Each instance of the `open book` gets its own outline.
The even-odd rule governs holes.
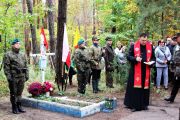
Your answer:
[[[155,62],[156,61],[151,61],[149,62],[144,62],[145,64],[150,65],[154,64]]]

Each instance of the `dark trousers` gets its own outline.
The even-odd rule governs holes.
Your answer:
[[[113,72],[111,71],[106,71],[106,86],[109,87],[113,87],[113,75],[112,77]]]
[[[174,74],[174,72],[171,72],[170,68],[168,71],[169,83],[173,83],[174,81],[173,80],[175,79]]]
[[[175,79],[174,84],[172,91],[171,92],[171,99],[173,102],[178,92],[180,85],[180,77],[176,77],[176,81]]]
[[[72,85],[72,79],[73,75],[69,75],[69,84]]]
[[[69,73],[69,84],[72,85],[72,81],[73,75],[77,74],[76,73],[76,72],[72,66],[70,66]]]
[[[93,91],[98,91],[99,90],[98,86],[100,78],[101,70],[99,69],[92,69],[92,85]]]
[[[87,82],[86,75],[85,73],[79,73],[77,74],[78,86],[78,92],[82,94],[85,94],[86,86]]]
[[[14,81],[9,81],[9,85],[10,95],[10,100],[12,104],[16,104],[16,102],[20,102],[21,100],[22,93],[24,88],[24,80],[16,80]]]
[[[90,85],[91,81],[92,72],[91,69],[87,69],[86,72],[86,80],[89,85]]]

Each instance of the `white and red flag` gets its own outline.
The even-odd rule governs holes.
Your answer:
[[[70,68],[71,62],[70,54],[70,50],[68,42],[68,37],[67,33],[66,24],[64,24],[64,31],[63,44],[63,49],[62,53],[63,51],[62,57],[62,61],[66,63],[68,67],[69,68]]]

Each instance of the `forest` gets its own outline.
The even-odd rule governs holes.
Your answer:
[[[77,27],[80,32],[80,36],[87,41],[89,41],[93,35],[99,36],[101,39],[102,44],[103,44],[105,36],[110,35],[112,36],[114,41],[124,41],[125,43],[131,39],[136,40],[138,33],[143,32],[149,33],[151,40],[157,40],[168,36],[172,36],[179,31],[179,10],[180,0],[67,0],[67,21],[66,21],[68,33],[69,42],[71,47],[74,39],[75,33]],[[10,48],[10,41],[14,38],[20,38],[24,42],[26,53],[29,54],[29,52],[36,53],[39,51],[39,33],[41,27],[45,28],[46,35],[48,39],[50,46],[50,52],[54,51],[57,35],[58,0],[1,0],[0,11],[0,33],[1,37],[0,52],[2,53]]]
[[[77,34],[86,41],[87,45],[90,46],[91,44],[91,39],[94,35],[99,37],[101,45],[104,46],[105,44],[105,37],[110,36],[113,38],[114,47],[117,41],[121,41],[123,44],[128,45],[130,41],[136,41],[137,37],[139,33],[145,32],[149,34],[149,40],[155,41],[172,36],[176,33],[180,31],[179,27],[180,17],[179,9],[180,1],[178,0],[64,0],[68,5],[62,5],[65,12],[66,19],[63,21],[66,23],[69,43],[72,51],[74,48],[73,43],[76,38]],[[61,2],[63,3],[63,0],[0,0],[0,62],[2,63],[3,54],[7,51],[11,49],[11,43],[14,38],[19,38],[22,43],[22,48],[30,60],[30,53],[36,54],[40,52],[40,32],[41,28],[44,28],[48,43],[49,43],[49,52],[58,52],[59,45],[58,30],[58,22],[61,22],[61,19],[58,19],[58,3]]]
[[[127,117],[128,120],[141,119],[169,119],[177,118],[179,114],[179,102],[172,104],[167,104],[163,99],[167,96],[170,89],[156,86],[156,75],[157,77],[156,67],[151,66],[146,68],[148,74],[147,81],[148,98],[149,111],[147,107],[143,105],[142,114],[134,114],[133,108],[130,113],[131,107],[123,105],[126,87],[128,89],[128,76],[131,77],[130,60],[128,62],[128,51],[131,44],[138,40],[140,34],[144,33],[143,39],[139,39],[146,42],[149,48],[144,49],[150,56],[151,51],[149,42],[145,39],[148,34],[148,39],[153,45],[157,45],[157,40],[164,44],[168,41],[167,38],[174,38],[173,43],[179,36],[175,34],[180,32],[180,0],[0,0],[0,99],[0,104],[1,108],[0,115],[1,119],[7,120],[12,119],[50,119],[76,119],[71,117],[60,114],[24,107],[28,112],[19,116],[14,116],[9,113],[10,106],[12,102],[12,113],[24,112],[18,108],[22,103],[11,99],[16,96],[13,94],[15,84],[21,92],[17,99],[25,96],[31,99],[44,100],[47,102],[68,104],[73,107],[67,99],[72,99],[77,102],[74,106],[85,107],[78,102],[86,101],[92,104],[96,103],[105,102],[98,106],[99,111],[106,108],[110,109],[111,113],[99,113],[92,116],[88,116],[90,120],[95,119],[119,119]],[[27,56],[27,65],[25,59],[23,64],[27,67],[22,69],[18,68],[16,70],[17,74],[9,72],[12,81],[7,78],[9,77],[5,71],[4,62],[3,58],[7,60],[7,52],[16,48],[16,43],[21,46],[21,52],[25,53],[24,60]],[[88,56],[79,57],[84,63],[84,70],[78,72],[77,61],[74,66],[76,49],[81,47],[89,52],[92,45],[98,48],[101,53],[98,57],[98,59],[94,59],[96,68],[101,62],[103,67],[94,72],[92,66],[87,66],[92,63],[93,56],[89,61]],[[108,55],[113,59],[111,62],[106,62],[106,49],[107,45],[112,51],[108,52],[113,56]],[[18,81],[18,86],[15,82],[16,77],[11,76],[24,74],[24,81]],[[137,56],[132,58],[136,62],[147,63],[150,59],[145,62],[141,62],[140,51]],[[121,54],[125,61],[117,63],[120,58],[115,52],[116,47]],[[71,81],[69,76],[71,67],[74,71]],[[96,74],[98,78],[91,79],[92,73]],[[164,52],[165,62],[168,66],[169,63]],[[113,85],[108,87],[108,82],[107,77]],[[140,86],[137,90],[147,91]],[[66,103],[60,100],[56,99],[58,97],[64,99]],[[133,94],[136,98],[142,98],[137,95]],[[64,60],[64,51],[66,52],[65,61]],[[14,43],[13,45],[14,40],[21,40]],[[82,43],[76,43],[79,39]],[[108,72],[107,68],[112,68]],[[133,101],[132,97],[128,98]],[[173,87],[169,84],[169,88]],[[84,78],[81,78],[82,73]],[[143,110],[148,110],[144,113]],[[157,61],[150,61],[154,63]],[[9,95],[11,100],[9,102]],[[91,108],[95,111],[97,109]],[[14,64],[10,63],[9,66]],[[133,85],[132,89],[135,90]],[[86,108],[88,111],[93,112]],[[97,39],[91,39],[95,37]],[[178,101],[180,97],[177,97]],[[140,100],[146,100],[144,98]],[[26,76],[28,73],[29,77]],[[142,92],[144,97],[144,92]]]

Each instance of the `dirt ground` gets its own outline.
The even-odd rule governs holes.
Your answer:
[[[112,93],[114,94],[112,95],[116,97],[118,102],[118,106],[113,113],[104,113],[102,112],[83,118],[80,119],[85,120],[130,120],[134,120],[134,118],[139,119],[139,117],[142,118],[148,114],[149,112],[149,117],[146,119],[142,119],[145,120],[154,120],[156,119],[151,119],[151,117],[158,118],[157,120],[165,120],[164,117],[167,118],[168,118],[168,116],[173,120],[177,120],[175,119],[178,118],[178,110],[180,106],[180,96],[178,95],[176,99],[174,104],[167,104],[167,102],[163,101],[164,96],[169,94],[170,90],[165,92],[159,93],[155,91],[154,90],[152,95],[151,93],[151,101],[150,110],[148,110],[148,112],[141,111],[143,112],[131,112],[128,108],[127,110],[123,104],[124,93]],[[25,110],[28,112],[21,114],[15,115],[11,113],[11,105],[9,101],[9,97],[4,97],[0,99],[0,120],[73,120],[79,120],[80,118],[76,118],[59,113],[50,112],[48,111],[30,108],[26,107]],[[171,112],[167,114],[164,114],[165,113],[161,111],[177,111],[175,112]],[[76,88],[76,87],[71,89],[73,92]],[[104,95],[103,93],[101,94],[99,94],[99,96]],[[77,98],[75,94],[75,96],[71,98]],[[171,115],[168,115],[171,113],[175,113]],[[174,117],[174,118],[172,117],[173,115]],[[167,115],[167,117],[165,116],[166,115]]]
[[[76,118],[72,117],[59,113],[55,113],[47,111],[35,109],[26,107],[25,110],[28,112],[21,114],[15,115],[11,113],[11,108],[9,100],[9,98],[1,98],[0,103],[0,120],[73,120],[79,120],[79,118]],[[94,115],[83,118],[83,120],[116,120],[123,117],[124,117],[131,113],[130,112],[129,110],[125,109],[122,103],[122,100],[118,100],[118,107],[114,112],[110,113],[103,113],[101,112]]]

